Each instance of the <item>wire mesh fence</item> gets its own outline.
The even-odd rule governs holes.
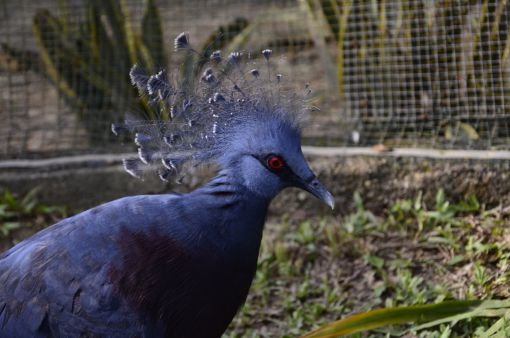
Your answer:
[[[508,1],[404,1],[352,2],[344,1],[344,12],[348,11],[342,52],[344,56],[344,91],[347,116],[358,120],[367,138],[375,140],[394,140],[401,143],[420,144],[429,144],[433,146],[477,148],[507,147],[509,132],[508,126],[509,116],[508,98],[509,92],[508,56],[510,45],[508,21],[509,10]]]
[[[315,144],[368,145],[383,143],[393,146],[407,146],[473,149],[506,149],[510,138],[509,73],[510,38],[508,31],[510,8],[507,0],[481,0],[477,1],[435,0],[291,0],[269,1],[225,0],[162,1],[140,0],[47,0],[35,2],[28,0],[5,0],[0,6],[0,158],[48,157],[62,154],[118,151],[121,142],[111,138],[110,124],[121,119],[128,110],[143,110],[128,79],[128,71],[133,62],[140,62],[151,70],[176,67],[181,60],[172,53],[173,38],[182,31],[188,31],[194,44],[199,47],[216,43],[218,48],[256,51],[269,47],[279,56],[278,69],[292,79],[289,84],[298,88],[308,81],[315,93],[315,104],[322,110],[312,115],[310,128],[305,131],[306,142]]]

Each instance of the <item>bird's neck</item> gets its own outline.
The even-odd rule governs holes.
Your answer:
[[[232,169],[223,169],[202,188],[214,195],[226,197],[231,197],[231,199],[226,198],[225,201],[229,200],[234,201],[247,203],[252,207],[260,207],[267,208],[274,196],[265,196],[249,189],[241,179],[239,173],[237,173]]]
[[[269,204],[272,199],[252,193],[237,177],[239,176],[227,170],[222,170],[220,173],[199,190],[200,194],[211,208],[219,213],[214,218],[220,221],[214,225],[218,227],[218,236],[224,237],[223,240],[230,240],[241,245],[246,241],[253,243],[260,242]],[[256,244],[257,250],[259,243]]]

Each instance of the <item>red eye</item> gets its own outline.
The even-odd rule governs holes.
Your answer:
[[[268,158],[267,163],[269,169],[277,171],[282,169],[284,165],[284,163],[281,157],[272,155]]]

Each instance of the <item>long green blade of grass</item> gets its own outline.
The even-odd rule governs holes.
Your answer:
[[[357,314],[335,322],[328,324],[316,330],[301,337],[302,338],[330,338],[366,331],[388,325],[402,324],[407,323],[422,323],[434,321],[472,311],[483,302],[474,300],[472,301],[447,301],[436,304],[430,304],[379,309]]]
[[[467,319],[478,317],[504,317],[509,310],[510,306],[510,300],[488,300],[480,303],[480,304],[469,311],[463,313],[453,314],[454,315],[438,318],[432,321],[428,321],[418,326],[413,328],[413,330],[420,330],[428,328],[449,322],[454,322]]]

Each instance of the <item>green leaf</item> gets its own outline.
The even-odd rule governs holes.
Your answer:
[[[402,324],[414,322],[419,323],[428,322],[461,314],[471,311],[482,303],[481,301],[473,300],[471,301],[447,301],[436,304],[419,305],[379,309],[357,314],[335,322],[326,325],[316,330],[301,337],[304,338],[330,338],[352,334],[366,331],[388,325]]]
[[[243,35],[243,31],[248,28],[249,24],[248,19],[242,18],[237,18],[225,25],[220,26],[216,31],[212,32],[202,45],[200,50],[203,51],[206,56],[209,56],[211,52],[227,48],[231,50],[237,50],[241,48],[241,45],[234,44],[229,46],[239,35]]]
[[[65,0],[58,0],[57,2],[57,6],[59,10],[60,14],[59,18],[62,25],[62,30],[63,34],[68,35],[69,33],[69,14],[68,7]]]
[[[6,204],[9,209],[13,210],[17,209],[19,204],[17,200],[11,192],[7,190],[7,191],[4,192],[3,200],[2,203]]]
[[[232,22],[225,26],[221,26],[214,32],[210,35],[202,45],[199,51],[200,59],[194,52],[187,51],[188,55],[186,56],[185,61],[181,66],[180,71],[180,78],[182,82],[181,87],[186,91],[190,91],[197,76],[213,51],[222,49],[226,49],[230,51],[237,51],[241,50],[247,41],[248,37],[259,22],[249,24],[247,20],[243,18],[237,18]],[[222,71],[223,74],[228,74],[231,69],[230,63],[226,63],[225,67]]]
[[[474,307],[468,311],[459,312],[459,313],[446,316],[429,321],[412,329],[416,331],[429,328],[435,326],[445,323],[452,322],[478,317],[497,317],[504,316],[510,308],[510,300],[488,300],[488,301],[479,302],[478,306]]]
[[[3,236],[8,236],[11,231],[19,228],[23,225],[22,224],[18,222],[6,222],[1,224],[0,225],[0,232],[1,232]]]
[[[453,266],[465,261],[465,257],[462,255],[455,255],[449,260],[447,264],[451,266]]]
[[[75,46],[79,41],[68,39],[62,32],[61,23],[46,10],[42,10],[37,13],[34,18],[33,29],[38,44],[41,57],[45,67],[45,74],[49,79],[57,88],[63,97],[79,113],[86,111],[86,108],[97,105],[104,109],[108,104],[107,100],[97,100],[97,92],[103,92],[102,97],[108,98],[112,96],[111,91],[111,86],[103,80],[99,73],[94,71],[87,63],[87,56],[82,54],[80,49]]]
[[[123,29],[125,39],[124,41],[127,47],[129,58],[131,65],[136,63],[137,61],[136,44],[136,40],[133,28],[129,14],[129,10],[126,3],[126,0],[120,0],[118,3],[120,7],[120,11],[119,24],[124,24],[121,26]]]
[[[58,214],[63,218],[67,217],[67,211],[65,207],[55,206],[37,205],[36,208],[36,212],[40,214],[47,215],[54,214]]]
[[[0,204],[0,220],[8,220],[16,216],[17,214],[16,212],[9,210],[9,209],[8,205],[4,204]]]
[[[449,203],[446,201],[446,197],[443,189],[439,189],[436,195],[436,209],[441,209],[445,203]]]
[[[368,263],[377,269],[382,269],[384,265],[384,259],[381,258],[373,255],[367,255],[366,259]]]
[[[74,102],[78,106],[84,106],[76,93],[70,85],[65,73],[59,70],[67,67],[63,66],[66,59],[61,58],[62,55],[68,55],[67,51],[63,51],[65,44],[60,33],[62,30],[61,23],[46,10],[41,10],[35,15],[32,27],[36,41],[39,47],[40,55],[45,66],[45,72],[49,79],[54,83],[57,88],[65,97]],[[72,65],[68,65],[68,69],[72,69]]]
[[[327,21],[334,36],[337,41],[338,39],[340,23],[339,20],[341,16],[341,12],[337,0],[320,0],[321,8]]]
[[[507,337],[507,335],[505,335],[505,330],[509,328],[508,322],[510,317],[510,310],[506,311],[504,316],[498,320],[486,331],[478,335],[479,338],[485,338],[496,337],[497,334],[503,333],[502,337]]]
[[[470,213],[479,211],[481,206],[476,196],[472,195],[468,195],[467,199],[464,200],[450,207],[456,212],[461,212]]]
[[[38,203],[37,199],[37,195],[41,189],[40,187],[36,187],[32,189],[21,199],[21,200],[19,204],[21,209],[25,213],[30,213]]]
[[[341,0],[342,13],[340,17],[338,32],[337,55],[337,70],[336,74],[338,83],[338,89],[339,97],[342,103],[344,100],[344,57],[345,47],[344,49],[349,18],[350,13],[353,2],[352,0]]]
[[[164,39],[161,20],[158,8],[157,8],[155,0],[145,0],[145,9],[142,21],[142,41],[148,52],[148,56],[150,56],[150,60],[145,56],[144,66],[152,71],[156,71],[160,68],[165,68],[168,62],[165,51],[162,47],[164,44]]]
[[[122,1],[112,0],[91,0],[91,4],[95,7],[99,14],[103,14],[100,21],[108,35],[109,39],[107,40],[111,43],[110,47],[117,59],[117,66],[126,67],[130,67],[132,64],[130,52],[130,42],[128,42],[126,35],[126,29],[130,25],[126,25],[125,11],[123,11],[123,6]]]

